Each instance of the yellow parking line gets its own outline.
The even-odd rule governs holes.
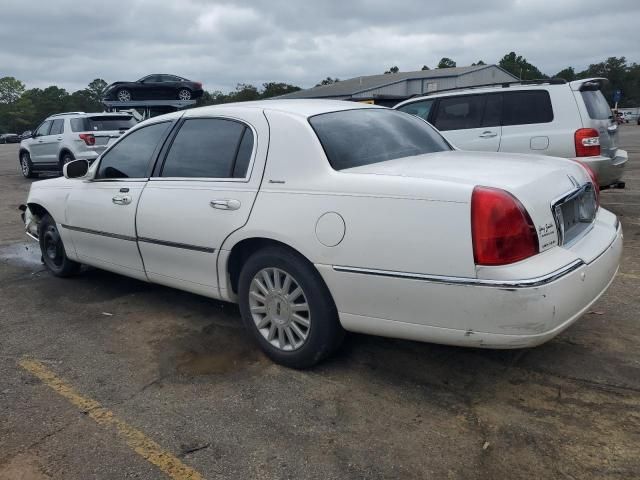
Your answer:
[[[142,432],[116,417],[113,412],[103,407],[96,401],[81,395],[41,363],[31,359],[24,359],[19,362],[20,366],[38,378],[54,391],[68,400],[79,409],[84,412],[97,423],[102,426],[113,428],[124,439],[128,446],[145,459],[156,466],[171,478],[178,480],[203,480],[202,475],[184,464],[176,457],[149,438]]]

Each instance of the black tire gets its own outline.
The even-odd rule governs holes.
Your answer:
[[[119,101],[129,101],[133,100],[133,97],[131,91],[125,88],[118,90],[116,94],[116,99]]]
[[[49,214],[45,214],[39,223],[38,232],[39,241],[43,262],[50,273],[57,277],[69,277],[78,273],[81,268],[81,264],[69,259],[66,255],[64,245],[58,231],[57,226],[54,220]]]
[[[187,88],[182,88],[178,90],[177,95],[177,99],[180,100],[191,100],[192,98],[192,91]]]
[[[60,162],[60,166],[59,168],[60,174],[63,174],[63,169],[64,165],[76,159],[75,158],[70,152],[65,152],[62,156]]]
[[[25,151],[20,153],[19,159],[21,172],[25,178],[34,178],[38,177],[38,174],[34,172],[32,163],[30,157],[29,153]]]
[[[312,367],[333,353],[341,344],[345,333],[339,321],[336,306],[324,281],[312,264],[294,252],[282,247],[273,246],[262,249],[252,254],[242,267],[239,279],[239,304],[244,324],[265,353],[275,362],[290,368],[302,369]],[[307,337],[300,346],[288,351],[278,348],[271,344],[259,329],[252,313],[249,298],[251,285],[255,276],[265,269],[276,269],[289,275],[302,290],[308,309],[309,327],[305,329]]]

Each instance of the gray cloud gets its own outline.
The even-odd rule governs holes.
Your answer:
[[[203,81],[208,90],[230,90],[239,82],[258,84],[268,81],[282,81],[308,87],[327,76],[344,78],[381,72],[395,64],[403,71],[417,70],[424,64],[434,67],[442,56],[452,57],[461,66],[481,59],[488,63],[495,63],[508,51],[514,50],[550,75],[568,66],[580,69],[611,56],[627,56],[628,60],[640,62],[640,39],[635,28],[640,22],[640,1],[622,0],[607,6],[596,0],[501,0],[430,2],[414,0],[327,0],[312,2],[292,2],[288,0],[256,0],[248,2],[189,0],[131,0],[119,3],[62,0],[29,2],[4,0],[0,20],[0,76],[11,75],[23,80],[30,87],[42,87],[54,84],[72,91],[83,87],[96,77],[111,81],[136,79],[148,73],[168,72]]]

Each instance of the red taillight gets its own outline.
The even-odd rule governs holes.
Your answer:
[[[84,141],[86,145],[91,146],[95,145],[96,140],[93,134],[87,134],[81,133],[83,134],[79,134],[80,139]]]
[[[601,154],[600,139],[599,134],[597,130],[592,128],[581,128],[576,131],[574,135],[575,148],[577,157],[597,156]]]
[[[595,191],[596,203],[599,208],[599,198],[600,193],[599,186],[599,182],[596,174],[594,170],[590,166],[583,162],[576,160],[576,162],[580,164],[587,172],[590,178],[593,185]]]
[[[202,89],[202,82],[194,82],[196,86],[197,89]]]
[[[532,220],[523,206],[515,197],[503,190],[495,188],[476,186],[473,192],[471,202],[471,222],[474,258],[476,265],[504,265],[522,260],[538,253],[538,238]]]

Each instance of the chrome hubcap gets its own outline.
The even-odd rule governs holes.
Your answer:
[[[121,101],[130,101],[131,99],[131,95],[129,91],[124,90],[119,92],[118,93],[118,99]]]
[[[180,100],[189,100],[191,97],[191,93],[189,90],[183,89],[179,91],[178,96]]]
[[[256,273],[250,285],[249,294],[249,305],[253,320],[259,332],[273,346],[284,351],[293,351],[303,346],[310,332],[311,318],[311,312],[304,292],[293,276],[283,270],[275,268],[265,268]]]

